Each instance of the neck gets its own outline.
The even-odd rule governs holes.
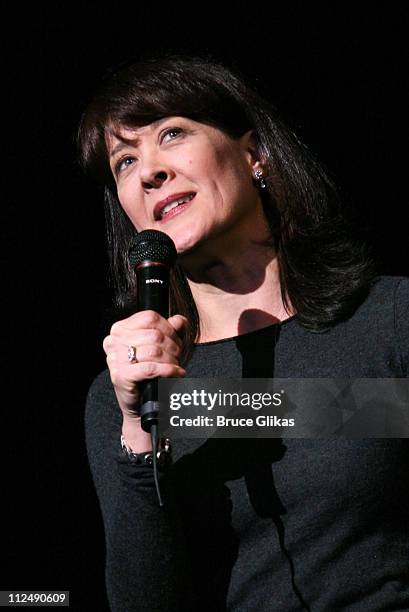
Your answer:
[[[234,249],[234,255],[230,254],[208,260],[203,264],[191,261],[185,270],[190,288],[198,310],[200,321],[200,333],[199,342],[213,341],[250,332],[284,320],[294,313],[285,309],[281,295],[277,257],[271,246],[258,243],[242,244],[240,250]]]

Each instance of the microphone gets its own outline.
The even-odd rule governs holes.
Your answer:
[[[169,284],[170,270],[176,261],[177,253],[173,240],[166,233],[156,230],[144,230],[137,234],[130,247],[128,253],[130,265],[134,269],[137,279],[137,311],[154,310],[165,318],[169,318]],[[157,433],[159,411],[158,392],[158,379],[140,381],[139,386],[141,399],[139,413],[141,417],[141,426],[144,431],[151,432],[152,426]]]

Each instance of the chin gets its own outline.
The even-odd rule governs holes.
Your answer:
[[[179,243],[175,242],[176,250],[177,250],[178,258],[182,259],[195,251],[195,245],[183,243]]]
[[[203,238],[200,238],[197,233],[189,232],[174,232],[170,231],[166,233],[171,237],[175,244],[177,252],[179,256],[183,256],[183,255],[191,252],[202,242]]]

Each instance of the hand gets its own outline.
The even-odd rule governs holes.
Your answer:
[[[103,344],[111,379],[124,419],[124,423],[134,422],[139,419],[136,411],[139,400],[139,392],[138,383],[143,380],[159,377],[167,378],[184,376],[187,372],[178,365],[182,347],[182,341],[178,334],[187,327],[187,319],[181,315],[175,315],[167,319],[152,310],[147,310],[136,313],[129,317],[113,324],[109,335],[104,339]],[[130,363],[128,359],[128,346],[135,346],[137,363]]]

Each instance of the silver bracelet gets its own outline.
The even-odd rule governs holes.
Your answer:
[[[138,453],[135,452],[127,446],[123,435],[121,435],[121,443],[122,453],[133,463],[140,465],[153,466],[153,454],[152,450]],[[166,468],[171,462],[171,448],[170,439],[162,437],[158,439],[157,460],[158,468],[162,469]]]

